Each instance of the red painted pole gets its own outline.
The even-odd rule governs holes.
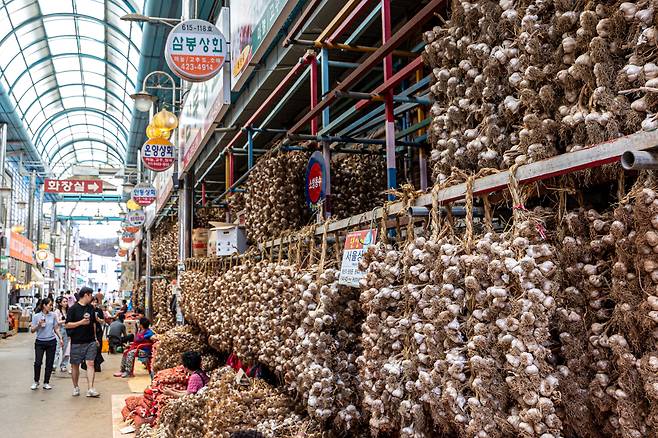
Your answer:
[[[309,57],[308,61],[310,68],[310,88],[311,110],[312,110],[317,106],[318,102],[318,66],[317,57],[313,56]],[[317,135],[319,131],[319,121],[317,116],[311,120],[311,135]]]
[[[201,187],[201,197],[202,207],[206,207],[206,201],[207,203],[206,194],[206,183],[207,182],[203,181]]]
[[[396,150],[395,152],[395,126],[394,103],[393,98],[395,90],[391,87],[384,92],[385,113],[386,155],[387,169],[387,186],[389,190],[397,188]],[[390,0],[382,0],[382,43],[385,45],[391,38],[391,13]],[[384,59],[384,78],[385,82],[389,80],[393,77],[393,61],[392,54],[388,54]],[[391,201],[396,198],[390,193],[387,198]]]

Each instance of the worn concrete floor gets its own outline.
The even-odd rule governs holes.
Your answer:
[[[41,387],[34,392],[29,389],[33,378],[34,345],[34,335],[25,333],[0,340],[0,437],[27,438],[37,437],[52,438],[65,438],[83,436],[103,438],[111,438],[113,434],[112,413],[112,395],[121,394],[140,393],[150,381],[140,365],[135,365],[138,376],[132,379],[113,378],[112,373],[119,369],[121,355],[104,354],[105,362],[102,367],[103,371],[96,375],[96,387],[102,396],[97,399],[83,397],[86,391],[86,380],[83,370],[80,379],[81,397],[71,397],[72,385],[69,374],[55,373],[51,376],[52,391],[45,391]]]

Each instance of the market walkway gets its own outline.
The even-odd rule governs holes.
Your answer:
[[[52,391],[46,391],[40,388],[34,392],[29,389],[32,379],[34,355],[33,350],[34,335],[22,333],[0,341],[0,416],[2,420],[0,436],[4,437],[25,438],[39,437],[56,438],[69,438],[75,436],[92,436],[100,438],[112,438],[112,417],[111,404],[112,394],[127,394],[143,390],[147,377],[132,379],[119,379],[112,376],[113,372],[119,368],[120,355],[104,355],[103,372],[97,375],[96,387],[101,394],[99,400],[83,397],[86,390],[86,381],[83,374],[80,378],[82,397],[72,397],[70,376],[57,372],[51,377]]]

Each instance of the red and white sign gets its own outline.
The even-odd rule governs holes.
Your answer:
[[[173,164],[175,160],[175,149],[173,145],[169,140],[161,138],[155,138],[147,140],[142,147],[141,152],[142,160],[146,167],[151,170],[157,172],[161,172],[170,168]]]
[[[157,192],[156,188],[152,185],[147,183],[139,183],[133,188],[131,198],[138,204],[143,207],[145,207],[153,203],[157,196]]]
[[[326,167],[324,158],[321,152],[316,151],[310,157],[306,172],[306,183],[305,192],[308,205],[313,209],[316,209],[324,200],[326,196]]]
[[[210,79],[216,75],[221,69],[227,56],[227,46],[225,38],[221,31],[213,24],[203,20],[193,19],[181,22],[172,29],[167,39],[165,49],[165,58],[168,65],[176,75],[191,82],[202,82]]]
[[[103,193],[103,182],[98,180],[55,180],[46,178],[44,185],[44,191],[47,193],[60,193],[83,194],[99,194]]]
[[[231,101],[231,83],[230,66],[226,62],[224,66],[216,76],[207,81],[193,84],[186,96],[179,118],[178,138],[179,172],[183,173],[189,170],[199,154],[201,146],[205,144],[214,133],[214,124],[216,120],[220,120],[229,109]],[[222,8],[216,25],[225,36],[230,32],[228,8]]]
[[[377,235],[377,229],[368,229],[349,233],[346,237],[343,253],[339,283],[340,284],[353,287],[360,287],[360,281],[366,274],[359,269],[359,263],[364,254],[369,246],[375,244]]]
[[[311,167],[309,171],[309,177],[308,186],[310,202],[314,204],[318,203],[320,199],[322,192],[323,183],[322,176],[322,166],[318,163],[314,163]]]

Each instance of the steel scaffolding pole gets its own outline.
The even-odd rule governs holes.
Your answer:
[[[327,173],[326,178],[326,196],[328,200],[324,209],[326,217],[330,217],[332,212],[331,191],[331,153],[330,142],[323,140],[322,145],[323,156],[326,163],[326,169]],[[322,96],[329,92],[330,86],[330,82],[329,67],[330,63],[328,50],[323,48],[321,51],[321,86]],[[330,123],[330,108],[328,107],[322,111],[322,125],[325,129]],[[317,129],[312,135],[318,135]],[[314,105],[318,105],[316,101]]]
[[[0,126],[0,191],[0,218],[0,232],[4,237],[6,234],[6,223],[7,219],[6,200],[6,195],[10,194],[4,191],[5,183],[5,167],[7,139],[7,124],[3,123]],[[0,279],[0,333],[5,333],[9,330],[8,323],[8,318],[9,292],[8,281],[3,275]],[[0,247],[0,263],[3,270],[8,268],[8,248]]]
[[[146,265],[145,288],[145,316],[150,319],[152,319],[152,286],[151,282],[152,272],[152,232],[150,228],[146,232]]]

